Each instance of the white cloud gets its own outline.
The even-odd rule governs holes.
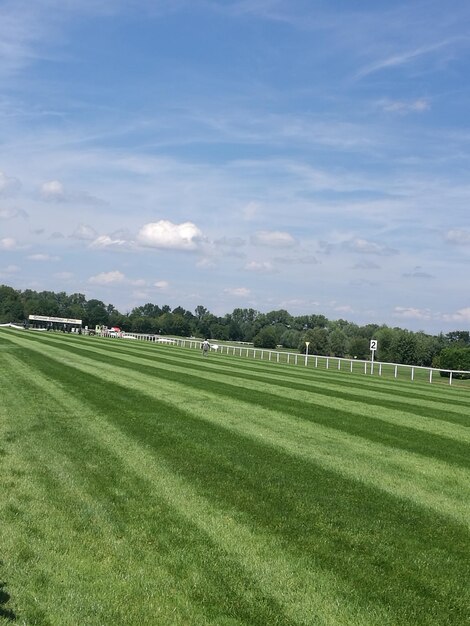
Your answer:
[[[0,239],[0,249],[7,250],[14,250],[18,248],[19,247],[17,243],[16,239],[7,237],[8,238],[4,238]]]
[[[432,318],[432,315],[429,309],[422,309],[410,307],[395,307],[393,314],[395,317],[407,319],[428,320]]]
[[[398,253],[398,251],[386,246],[378,244],[377,243],[360,238],[356,238],[343,242],[342,247],[351,252],[384,256],[390,256]]]
[[[244,269],[251,272],[267,273],[271,273],[276,271],[276,270],[270,261],[251,261],[244,266]]]
[[[88,225],[84,224],[80,224],[70,236],[72,238],[82,240],[96,240],[98,234],[95,229]]]
[[[384,111],[389,112],[402,114],[413,113],[420,113],[429,110],[431,107],[429,101],[426,99],[423,98],[412,101],[392,101],[388,100],[380,101],[379,104]]]
[[[116,284],[125,282],[125,275],[119,271],[112,271],[108,272],[103,272],[89,278],[88,282],[94,284],[103,285]]]
[[[16,265],[8,265],[3,269],[1,273],[4,274],[12,274],[16,273],[20,271],[20,267]]]
[[[155,287],[160,290],[162,290],[167,289],[169,285],[168,281],[163,280],[159,280],[154,283],[154,287]]]
[[[470,230],[464,229],[452,229],[447,232],[445,237],[446,241],[452,244],[459,245],[470,245]]]
[[[181,250],[196,250],[203,237],[201,230],[192,222],[186,222],[179,224],[175,224],[167,220],[161,220],[154,223],[149,223],[143,226],[138,234],[137,239],[140,244],[147,247]]]
[[[261,208],[260,204],[256,202],[249,202],[242,210],[242,216],[245,221],[251,221],[255,219],[259,215]]]
[[[231,296],[242,297],[248,297],[251,293],[250,289],[244,287],[241,287],[237,288],[228,288],[224,289],[224,293]]]
[[[295,239],[289,233],[280,231],[260,231],[251,237],[252,244],[257,245],[273,247],[290,247],[295,245]]]
[[[113,238],[108,235],[100,235],[95,240],[90,243],[90,247],[95,248],[107,248],[112,247],[117,248],[126,246],[130,243],[127,240],[118,238]]]
[[[452,314],[445,314],[442,316],[445,321],[450,321],[461,322],[466,324],[470,323],[470,307],[465,307],[467,308],[460,309],[456,312]]]
[[[60,260],[60,257],[47,254],[38,253],[38,254],[29,255],[27,258],[30,260],[37,261],[56,261]]]
[[[40,190],[40,195],[44,200],[63,201],[65,200],[64,188],[61,182],[56,180],[52,180],[54,181],[49,181],[42,184]]]

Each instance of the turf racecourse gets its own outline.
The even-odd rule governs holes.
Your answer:
[[[373,378],[341,372],[315,370],[213,354],[204,359],[199,352],[168,346],[55,334],[8,330],[0,330],[0,624],[89,625],[301,626],[327,625],[336,626],[465,625],[470,623],[470,394],[468,389]]]

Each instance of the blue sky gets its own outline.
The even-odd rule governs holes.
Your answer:
[[[332,319],[380,323],[434,332],[468,328],[470,321],[469,265],[470,255],[470,4],[455,0],[410,2],[267,0],[0,0],[0,282],[22,289],[80,292],[116,305],[123,313],[147,302],[194,309],[200,303],[219,315],[244,306],[266,311],[285,307],[292,314],[321,313]]]

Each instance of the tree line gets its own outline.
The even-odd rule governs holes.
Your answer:
[[[364,359],[370,357],[369,347],[371,338],[378,340],[377,361],[458,369],[470,369],[470,333],[465,330],[456,330],[445,334],[433,335],[385,325],[369,324],[362,326],[342,319],[330,320],[320,314],[294,316],[282,309],[263,313],[251,308],[237,308],[223,316],[215,316],[201,304],[192,312],[181,306],[172,309],[169,305],[145,304],[125,314],[118,311],[114,306],[95,299],[87,300],[83,294],[77,293],[69,295],[63,292],[25,290],[21,291],[5,285],[0,285],[0,323],[16,322],[21,324],[30,314],[83,319],[83,325],[93,328],[97,325],[117,326],[126,332],[149,333],[253,343],[255,347],[274,349],[279,346],[304,353],[308,341],[310,354]]]

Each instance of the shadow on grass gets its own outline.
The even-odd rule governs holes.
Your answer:
[[[10,600],[10,595],[4,590],[6,583],[0,581],[0,618],[4,618],[10,621],[16,621],[16,615],[12,610],[7,608],[3,608],[6,603]]]

